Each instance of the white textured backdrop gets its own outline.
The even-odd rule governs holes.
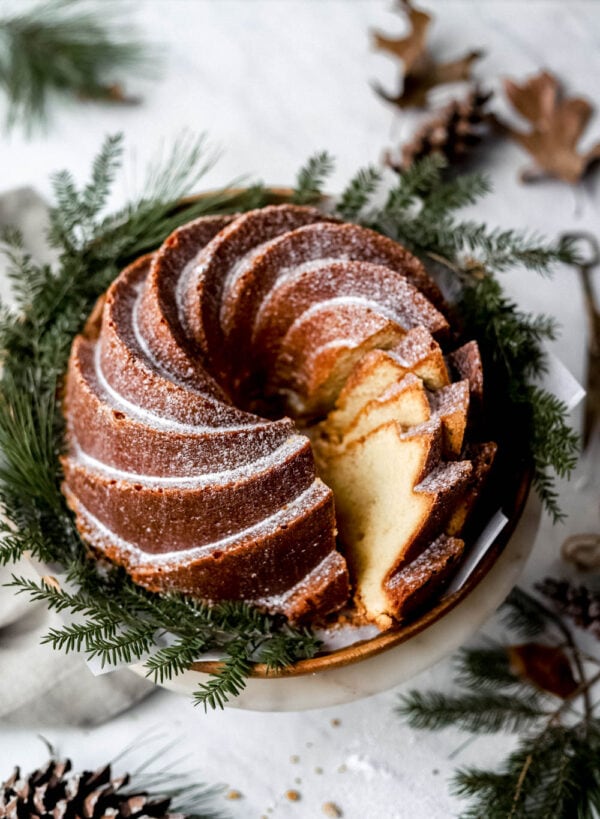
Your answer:
[[[401,33],[403,23],[384,0],[141,0],[133,8],[141,28],[163,53],[160,79],[129,88],[144,95],[144,104],[134,108],[75,106],[59,111],[48,133],[27,141],[18,130],[0,142],[0,190],[29,184],[49,197],[49,172],[68,166],[82,182],[104,134],[123,130],[130,156],[128,181],[115,195],[121,201],[142,177],[143,166],[162,139],[167,146],[183,128],[206,132],[223,155],[205,182],[217,186],[245,174],[275,184],[290,184],[299,165],[313,151],[326,148],[338,157],[331,188],[336,191],[361,163],[376,162],[384,148],[395,145],[414,126],[414,115],[397,115],[375,96],[368,83],[375,78],[391,89],[397,81],[395,64],[387,57],[370,50],[369,27]],[[456,814],[459,803],[449,796],[445,780],[456,763],[491,764],[512,741],[502,737],[479,740],[451,757],[466,737],[450,730],[438,735],[412,733],[392,713],[397,691],[352,705],[304,714],[257,714],[232,711],[204,715],[173,695],[161,693],[113,723],[87,733],[67,728],[45,732],[49,739],[84,766],[114,754],[152,726],[178,742],[175,754],[207,780],[225,782],[244,793],[243,800],[222,803],[234,817],[317,817],[324,802],[336,802],[350,819],[440,819]],[[475,72],[489,88],[499,89],[502,76],[521,77],[547,67],[558,74],[570,92],[585,94],[600,106],[600,4],[593,2],[469,0],[429,0],[436,17],[431,41],[441,57],[452,57],[474,46],[487,51]],[[526,188],[517,181],[518,169],[529,161],[517,146],[504,142],[483,151],[481,163],[492,175],[496,193],[477,208],[477,215],[493,224],[531,227],[552,236],[566,229],[598,230],[600,225],[600,172],[575,189],[551,181]],[[507,276],[507,285],[524,308],[553,313],[565,330],[555,349],[578,378],[583,377],[585,328],[578,279],[573,271],[562,268],[552,282],[518,271]],[[564,488],[563,503],[573,512],[567,525],[553,531],[546,521],[526,573],[526,580],[553,569],[561,540],[570,532],[599,528],[597,490],[582,465],[577,480]],[[0,728],[0,775],[18,760],[26,767],[44,759],[45,751],[33,727]],[[451,674],[447,661],[414,681],[416,686],[441,685]],[[600,138],[600,119],[596,114],[585,137],[583,147]],[[302,800],[291,804],[283,795],[290,787],[301,791]],[[437,99],[445,99],[451,89],[438,89]],[[24,666],[22,675],[36,673]]]

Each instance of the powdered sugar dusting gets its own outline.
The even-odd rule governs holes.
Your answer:
[[[152,287],[145,287],[147,269],[133,265],[110,288],[99,342],[88,341],[85,362],[70,381],[67,412],[76,414],[87,388],[86,420],[102,407],[102,435],[114,436],[104,449],[70,419],[68,424],[70,451],[65,460],[66,492],[86,539],[133,572],[139,568],[152,588],[154,568],[163,579],[171,567],[194,567],[218,551],[257,554],[255,571],[246,576],[262,578],[272,554],[279,554],[278,579],[252,600],[257,604],[278,611],[316,607],[323,613],[337,609],[348,599],[345,561],[335,549],[335,526],[331,492],[315,476],[306,436],[292,432],[292,421],[272,422],[240,408],[259,404],[261,386],[298,399],[294,406],[322,410],[367,349],[394,347],[389,354],[407,370],[442,352],[431,334],[441,337],[448,329],[439,292],[417,259],[394,242],[367,229],[330,220],[314,208],[282,204],[251,211],[214,228],[182,230],[156,254],[168,254],[168,264],[152,266]],[[466,407],[469,384],[465,381],[428,395],[434,418],[406,435],[432,435],[432,452],[441,438],[440,417]],[[469,462],[440,463],[438,454],[427,467],[438,464],[414,490],[442,495],[460,484],[471,469]],[[118,455],[129,431],[132,445],[147,447],[143,457],[130,458]],[[411,374],[390,389],[407,389],[420,379]],[[190,578],[217,571],[220,564],[211,562]],[[454,366],[460,366],[469,357],[458,353]],[[289,545],[289,561],[280,557]],[[191,592],[208,598],[199,587]],[[306,574],[298,581],[297,566]],[[298,525],[284,537],[286,527]],[[286,588],[274,596],[270,590]]]
[[[127,557],[129,566],[173,565],[184,566],[217,550],[226,551],[248,541],[262,538],[267,534],[275,532],[283,526],[289,526],[294,519],[309,513],[313,506],[327,496],[329,491],[318,479],[292,502],[275,513],[256,524],[232,535],[199,547],[192,545],[185,550],[169,551],[151,554],[143,551],[136,545],[122,538],[102,523],[78,501],[76,510],[86,523],[86,537],[92,546],[103,551],[109,546],[115,547]]]
[[[106,379],[102,369],[100,344],[96,344],[95,351],[95,374],[102,389],[110,398],[114,406],[123,409],[132,417],[153,428],[186,433],[204,433],[212,431],[216,427],[199,424],[183,423],[151,411],[130,401],[117,392]],[[248,424],[226,425],[219,425],[219,430],[226,430],[235,431],[247,428]]]
[[[306,437],[297,435],[290,438],[283,444],[268,455],[254,460],[233,469],[225,469],[221,471],[197,475],[190,477],[180,477],[152,476],[129,472],[111,467],[92,457],[76,446],[70,456],[75,463],[97,473],[117,481],[122,481],[149,487],[198,488],[212,486],[222,486],[247,480],[275,467],[303,449],[306,445]]]
[[[261,597],[251,601],[248,601],[268,609],[284,609],[286,604],[295,596],[305,588],[310,589],[311,586],[320,584],[330,575],[332,570],[335,569],[339,557],[337,553],[331,552],[312,570],[301,580],[286,590],[283,594]]]
[[[438,494],[448,490],[458,483],[465,480],[470,474],[472,467],[470,461],[454,462],[442,463],[430,472],[415,488],[416,492],[425,492]]]

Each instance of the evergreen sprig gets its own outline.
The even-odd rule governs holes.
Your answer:
[[[566,651],[578,685],[570,695],[559,698],[541,689],[542,675],[552,676],[553,668],[532,667],[529,675],[512,667],[509,648],[500,646],[462,649],[458,655],[456,681],[462,690],[452,695],[434,691],[413,691],[401,698],[397,711],[416,729],[437,730],[452,725],[475,734],[503,731],[519,733],[518,745],[495,771],[471,766],[457,769],[452,782],[452,789],[458,796],[471,801],[461,815],[467,819],[555,819],[593,819],[600,814],[600,724],[591,695],[600,679],[600,673],[587,673],[584,654],[561,618],[523,590],[516,589],[506,603],[505,622],[517,631],[520,637],[541,639]],[[600,661],[589,658],[597,667]]]
[[[50,0],[0,19],[0,86],[8,98],[7,127],[11,127],[21,121],[29,131],[47,121],[49,103],[52,96],[112,102],[132,102],[115,80],[134,74],[148,74],[156,60],[156,55],[138,39],[121,5],[113,0],[104,3],[76,0]]]
[[[319,203],[323,195],[324,184],[334,169],[334,159],[328,152],[324,151],[310,157],[306,164],[298,172],[292,196],[292,202],[301,205],[313,205]]]
[[[554,476],[567,477],[575,466],[579,449],[579,439],[568,423],[568,409],[557,398],[539,386],[538,380],[548,366],[543,343],[556,335],[556,324],[549,316],[524,314],[506,295],[496,274],[515,266],[546,275],[555,263],[573,263],[576,259],[573,242],[565,239],[552,243],[521,231],[490,229],[486,224],[458,218],[457,211],[475,203],[491,189],[489,180],[480,174],[467,174],[449,179],[444,175],[445,161],[435,155],[417,162],[401,174],[381,205],[377,177],[369,168],[359,172],[350,183],[339,200],[336,213],[379,231],[404,244],[423,259],[428,266],[435,265],[450,275],[466,337],[476,337],[482,353],[486,370],[495,374],[486,384],[489,405],[497,407],[498,417],[512,416],[524,451],[529,452],[534,466],[534,484],[546,508],[555,521],[562,519]]]
[[[350,181],[337,202],[336,209],[337,214],[342,218],[348,220],[357,220],[373,194],[374,194],[382,178],[382,172],[377,167],[367,167],[358,171],[357,173]]]

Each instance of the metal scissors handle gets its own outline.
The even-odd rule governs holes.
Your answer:
[[[585,450],[589,442],[594,425],[600,420],[600,308],[596,300],[591,278],[591,271],[600,264],[600,245],[595,235],[588,232],[571,232],[563,235],[563,239],[568,240],[577,246],[587,247],[587,254],[582,251],[575,263],[581,278],[584,295],[589,328],[589,337],[587,363],[587,393],[584,414],[583,445]]]

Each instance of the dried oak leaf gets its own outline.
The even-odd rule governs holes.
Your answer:
[[[526,80],[521,86],[510,79],[504,81],[505,92],[512,105],[532,126],[526,133],[495,120],[499,129],[521,145],[535,159],[536,167],[523,170],[520,177],[525,183],[547,177],[554,177],[575,185],[580,180],[593,162],[600,160],[600,141],[585,153],[578,153],[577,145],[588,123],[594,108],[587,100],[577,97],[570,98],[563,96],[557,78],[546,70]]]
[[[397,39],[390,38],[378,32],[374,32],[375,47],[388,52],[401,60],[404,66],[404,72],[402,90],[396,95],[390,95],[378,85],[374,86],[377,93],[384,99],[402,108],[426,106],[428,91],[437,85],[470,79],[472,63],[483,55],[481,51],[471,51],[462,57],[452,61],[441,63],[436,62],[429,53],[426,46],[428,29],[432,19],[431,15],[413,7],[409,0],[398,0],[399,9],[406,14],[411,26],[411,31],[406,37]]]
[[[511,668],[516,675],[527,680],[537,687],[541,689],[564,699],[573,694],[579,686],[573,675],[570,661],[565,652],[560,648],[532,642],[508,647],[507,651]]]

